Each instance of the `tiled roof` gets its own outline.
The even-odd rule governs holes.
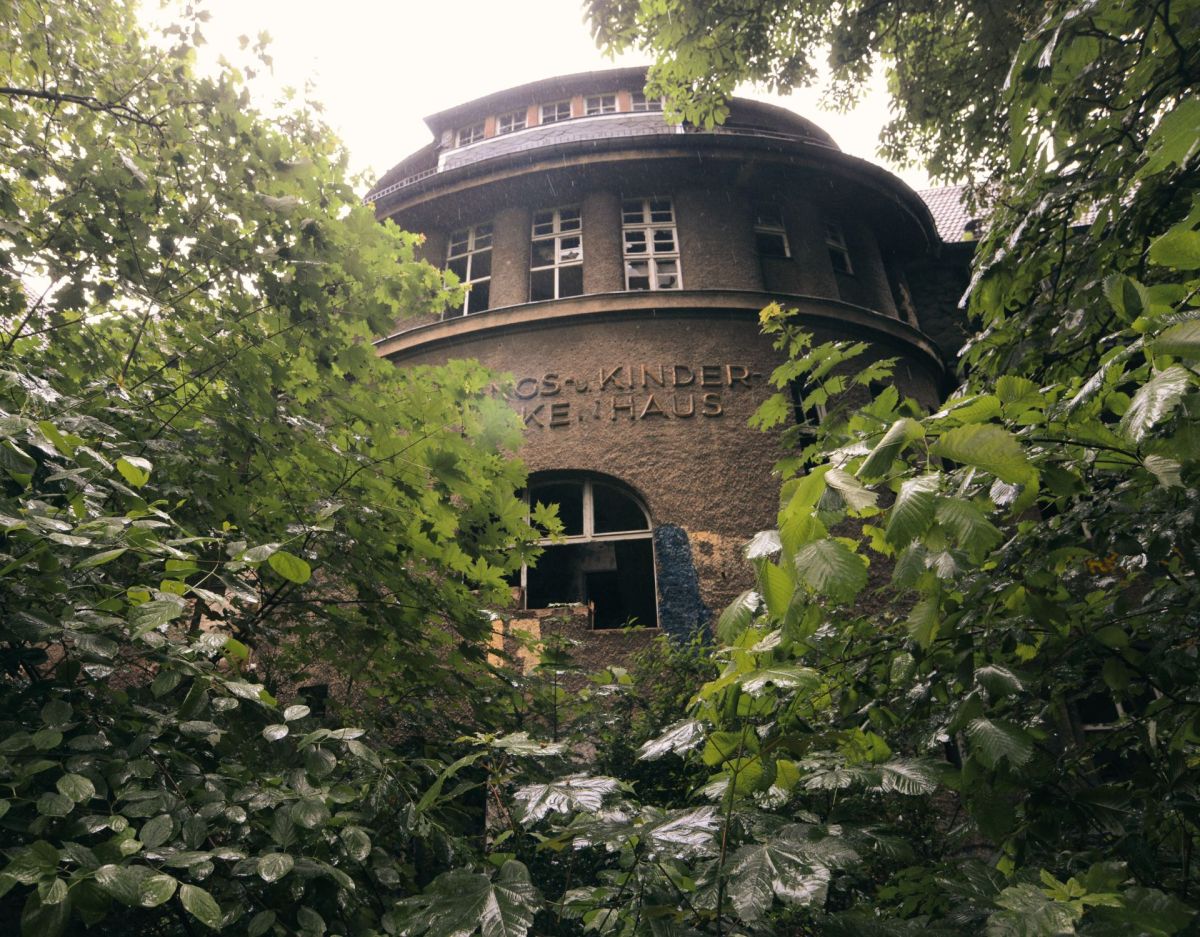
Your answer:
[[[944,242],[951,243],[976,239],[979,235],[978,231],[968,232],[967,228],[970,223],[978,220],[978,216],[968,211],[964,201],[967,191],[967,186],[950,186],[923,190],[917,193],[928,207],[932,215],[939,235]]]

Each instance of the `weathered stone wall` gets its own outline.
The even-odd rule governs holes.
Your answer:
[[[534,319],[526,329],[480,333],[453,345],[406,353],[402,363],[437,363],[449,357],[473,358],[516,379],[514,405],[526,424],[526,444],[521,454],[532,471],[566,470],[612,476],[632,488],[645,503],[655,527],[675,529],[656,540],[656,549],[669,560],[659,571],[660,603],[667,592],[665,628],[679,634],[694,629],[752,584],[752,576],[739,547],[758,530],[773,527],[778,506],[778,481],[770,471],[781,453],[775,436],[752,429],[747,422],[760,403],[773,392],[766,380],[780,359],[750,313],[695,310],[540,323]],[[937,376],[915,359],[902,361],[896,377],[903,390],[931,403],[935,400]],[[818,328],[817,340],[857,336]],[[879,347],[872,353],[881,358],[895,354],[896,348]],[[690,590],[687,556],[698,585]]]

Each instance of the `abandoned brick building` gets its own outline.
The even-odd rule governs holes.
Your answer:
[[[434,140],[390,170],[368,195],[379,217],[424,234],[423,256],[469,285],[464,305],[432,321],[408,321],[378,343],[379,352],[402,366],[468,356],[516,379],[514,405],[525,421],[531,500],[558,504],[567,535],[520,577],[516,618],[535,631],[550,607],[575,607],[554,617],[574,634],[617,652],[656,632],[622,627],[632,623],[682,636],[694,632],[751,582],[741,547],[757,531],[775,525],[777,440],[748,426],[746,421],[771,390],[766,380],[780,358],[758,329],[758,311],[774,300],[794,309],[815,337],[865,339],[879,357],[897,357],[895,380],[903,392],[934,404],[945,387],[946,364],[959,344],[957,305],[970,253],[959,196],[953,189],[928,194],[930,203],[884,169],[846,154],[814,123],[778,107],[735,98],[725,125],[709,130],[665,123],[660,101],[644,96],[644,67],[561,76],[499,92],[427,117]]]

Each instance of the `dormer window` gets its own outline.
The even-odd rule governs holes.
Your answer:
[[[647,98],[645,94],[640,92],[635,92],[631,94],[631,110],[634,112],[661,112],[663,109],[663,99],[659,97]]]
[[[479,141],[484,138],[484,122],[479,123],[460,129],[457,135],[457,147],[465,146]]]
[[[617,109],[616,94],[606,94],[604,95],[590,96],[585,99],[585,116],[595,116],[616,113]]]
[[[497,116],[496,132],[501,135],[525,129],[527,124],[527,111],[524,109]]]
[[[785,259],[791,257],[786,232],[780,211],[777,207],[760,205],[755,210],[754,230],[757,252],[762,257]]]
[[[545,124],[566,120],[571,117],[571,106],[569,100],[540,105],[540,123]]]
[[[853,275],[853,268],[850,255],[841,226],[828,221],[825,226],[826,236],[826,242],[833,268],[838,273],[849,275]]]

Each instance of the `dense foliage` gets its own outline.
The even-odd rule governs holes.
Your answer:
[[[1200,141],[1200,5],[1095,2],[1020,6],[985,4],[590,4],[601,38],[658,49],[657,88],[674,94],[677,114],[720,118],[721,97],[738,77],[793,82],[821,42],[834,38],[835,77],[856,79],[870,54],[889,61],[900,117],[945,174],[980,165],[993,170],[993,206],[969,299],[979,332],[963,353],[964,383],[939,413],[926,415],[891,389],[860,405],[879,368],[853,374],[856,346],[812,346],[779,309],[763,316],[791,360],[775,374],[782,391],[758,415],[765,427],[790,421],[789,383],[814,388],[801,407],[830,406],[819,436],[786,462],[780,526],[749,545],[759,584],[720,618],[716,656],[726,669],[700,689],[686,717],[643,748],[643,759],[676,758],[708,775],[683,796],[647,803],[609,778],[569,776],[547,798],[538,786],[519,793],[533,829],[547,844],[605,855],[598,881],[567,891],[555,908],[600,931],[674,933],[1172,934],[1195,930],[1197,821],[1197,543],[1200,202],[1195,167]]]
[[[194,22],[165,50],[145,46],[125,7],[9,4],[0,202],[4,310],[2,640],[0,909],[28,932],[196,933],[204,927],[256,934],[808,934],[1169,935],[1196,932],[1200,732],[1196,489],[1200,486],[1200,104],[1200,5],[1196,1],[846,4],[596,3],[589,5],[602,38],[666,50],[658,76],[686,117],[720,117],[720,93],[742,76],[794,83],[822,42],[835,39],[835,77],[849,89],[876,55],[893,67],[901,129],[947,174],[986,166],[994,203],[969,300],[979,332],[965,350],[962,388],[934,415],[878,385],[886,365],[854,370],[861,346],[813,344],[776,308],[762,317],[788,358],[758,419],[765,428],[789,423],[795,382],[830,413],[815,438],[793,430],[778,525],[746,548],[758,583],[720,616],[712,649],[660,649],[642,672],[612,671],[568,695],[564,649],[551,648],[529,680],[490,684],[474,638],[487,630],[476,605],[523,554],[515,426],[475,368],[400,373],[374,360],[369,340],[401,312],[441,303],[437,274],[412,262],[412,237],[378,225],[356,204],[331,138],[308,114],[252,115],[239,74],[197,80],[188,69]],[[496,721],[461,739],[397,713],[397,723],[433,742],[431,759],[403,756],[273,694],[249,668],[246,647],[257,640],[298,662],[328,654],[396,705],[475,686]],[[489,806],[485,834],[468,815],[482,794]]]
[[[457,816],[421,792],[442,768],[386,750],[295,700],[299,685],[332,682],[376,728],[415,752],[422,736],[454,737],[489,687],[481,600],[508,593],[502,576],[521,562],[528,541],[516,420],[477,365],[402,371],[376,358],[372,342],[402,315],[438,309],[448,298],[438,271],[413,261],[414,236],[377,223],[345,172],[345,154],[311,109],[284,104],[272,117],[254,112],[246,79],[266,53],[249,51],[246,74],[228,66],[210,79],[191,70],[204,14],[189,14],[152,43],[125,2],[14,2],[4,3],[0,51],[0,593],[0,919],[38,937],[68,932],[186,934],[223,925],[253,934],[372,930],[396,902],[453,860]]]

